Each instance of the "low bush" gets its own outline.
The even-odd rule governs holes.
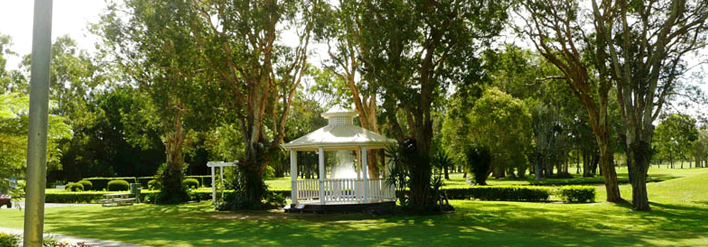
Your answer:
[[[15,234],[12,234],[0,233],[0,247],[16,247],[20,246],[21,240],[22,240],[20,236]]]
[[[92,189],[98,191],[102,190],[106,190],[108,187],[108,183],[111,181],[116,180],[120,180],[131,181],[128,183],[132,183],[136,182],[136,178],[134,177],[92,177],[90,178],[86,178],[82,180],[86,180],[92,182]]]
[[[81,184],[83,186],[83,190],[85,191],[89,191],[92,190],[93,186],[93,183],[87,180],[81,180],[75,183],[77,184]]]
[[[459,188],[443,189],[443,191],[447,196],[448,199],[468,199],[473,198],[481,200],[496,201],[515,201],[538,202],[548,201],[552,191],[548,188],[532,186],[473,186],[475,187],[463,188]]]
[[[188,188],[199,188],[199,181],[196,179],[192,178],[188,178],[184,180],[183,179],[183,184]]]
[[[65,186],[65,190],[70,191],[78,192],[83,191],[85,190],[83,184],[79,183],[70,183]]]
[[[107,183],[107,190],[110,191],[122,191],[129,190],[130,185],[129,184],[127,181],[123,180],[112,180]]]
[[[557,189],[557,194],[563,202],[594,202],[595,197],[596,195],[596,191],[594,187],[588,186],[565,186]]]
[[[147,181],[148,189],[153,190],[159,190],[161,189],[161,185],[159,181],[155,179],[154,179]]]

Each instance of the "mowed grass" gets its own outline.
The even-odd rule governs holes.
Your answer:
[[[329,215],[287,214],[277,211],[214,212],[208,202],[175,206],[141,205],[117,208],[83,207],[46,208],[46,231],[77,236],[113,240],[155,246],[356,246],[613,246],[708,246],[708,169],[695,169],[681,178],[647,184],[654,212],[632,212],[628,206],[608,203],[574,204],[549,203],[495,202],[459,200],[450,201],[458,210],[451,214],[424,216],[397,215],[379,216],[360,214],[333,214]],[[0,213],[0,227],[22,228],[22,211],[2,209]],[[621,185],[624,198],[631,198],[629,185]],[[598,201],[603,201],[604,189],[599,185]]]

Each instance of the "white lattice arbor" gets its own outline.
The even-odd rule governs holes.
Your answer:
[[[393,187],[386,184],[383,178],[369,178],[367,156],[369,150],[382,149],[389,145],[396,144],[395,140],[388,138],[353,124],[353,120],[358,114],[353,111],[334,108],[321,115],[329,121],[328,125],[288,143],[282,146],[290,151],[291,169],[290,173],[292,186],[291,193],[292,202],[291,207],[307,204],[326,205],[359,204],[365,204],[395,201],[395,192]],[[356,168],[357,178],[327,178],[324,151],[350,150],[355,152],[357,157]],[[306,179],[298,180],[297,151],[314,151],[318,153],[318,167],[319,179]]]

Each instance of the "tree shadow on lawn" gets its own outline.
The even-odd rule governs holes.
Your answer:
[[[153,205],[102,209],[88,214],[79,208],[68,208],[46,216],[49,230],[64,234],[159,246],[202,246],[271,245],[306,246],[319,245],[345,245],[349,246],[378,245],[407,246],[464,245],[547,246],[645,246],[660,241],[681,240],[688,237],[698,237],[708,231],[708,225],[704,225],[708,213],[706,209],[664,204],[653,204],[655,211],[650,213],[633,212],[614,206],[596,208],[580,205],[586,209],[570,215],[562,211],[567,206],[570,211],[574,205],[556,205],[554,210],[549,209],[542,203],[520,203],[464,201],[457,213],[442,215],[420,216],[399,215],[377,216],[361,214],[339,214],[331,215],[295,214],[267,211],[215,212],[204,206],[157,206]],[[624,229],[612,223],[618,220],[634,220],[637,226],[648,223],[658,226],[658,229]],[[611,215],[623,212],[630,215]]]

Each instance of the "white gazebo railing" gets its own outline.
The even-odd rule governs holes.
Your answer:
[[[303,202],[318,202],[321,204],[345,202],[366,203],[395,200],[395,192],[393,187],[386,184],[386,182],[382,179],[324,179],[322,183],[324,187],[322,196],[320,188],[320,180],[316,179],[306,179],[304,180],[297,180],[297,200]],[[364,195],[366,191],[370,192],[368,196]]]

